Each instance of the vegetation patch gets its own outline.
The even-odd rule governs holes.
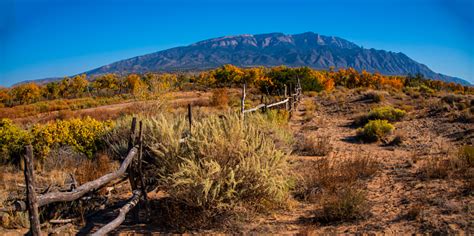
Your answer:
[[[391,133],[395,128],[395,127],[386,120],[370,120],[363,128],[359,128],[357,131],[357,136],[361,139],[368,142],[375,142],[379,140],[383,139]]]
[[[103,135],[113,126],[113,122],[101,122],[89,117],[82,119],[58,120],[44,124],[39,124],[35,125],[29,130],[24,130],[15,125],[10,119],[2,119],[0,122],[0,150],[2,153],[2,162],[18,162],[25,145],[30,143],[33,144],[35,156],[40,159],[44,159],[50,153],[51,149],[63,146],[71,146],[78,152],[83,153],[91,158],[100,148]]]
[[[304,135],[300,135],[302,136],[298,137],[298,141],[296,144],[295,150],[301,154],[303,155],[316,156],[325,156],[329,154],[330,154],[333,149],[333,145],[332,144],[329,136]]]
[[[357,126],[361,126],[366,124],[370,121],[373,120],[386,120],[391,122],[395,122],[400,121],[406,116],[406,111],[392,107],[393,106],[385,106],[376,108],[370,110],[368,114],[366,114],[359,116],[354,119],[353,124]]]
[[[243,123],[238,115],[230,115],[220,116],[212,115],[194,122],[190,136],[188,126],[184,117],[176,117],[172,118],[162,116],[145,120],[145,158],[156,160],[153,170],[154,175],[157,180],[157,187],[169,194],[171,202],[179,203],[184,206],[182,210],[191,210],[190,214],[183,213],[180,219],[175,219],[176,223],[183,227],[187,227],[186,223],[196,214],[206,219],[202,223],[214,222],[221,216],[235,213],[244,208],[248,212],[264,210],[265,211],[284,206],[288,197],[288,166],[285,153],[276,148],[272,139],[262,131],[262,128],[257,121],[266,120],[260,115],[248,116]],[[126,145],[115,137],[111,137],[110,142],[117,146]],[[118,128],[127,130],[128,126]],[[176,220],[184,220],[179,224]]]

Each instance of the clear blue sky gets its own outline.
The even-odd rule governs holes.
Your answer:
[[[325,35],[342,37],[366,48],[373,48],[405,53],[410,57],[429,66],[434,71],[463,78],[474,83],[474,0],[364,0],[360,1],[338,0],[304,1],[300,0],[252,1],[230,1],[222,0],[194,1],[96,0],[0,0],[0,85],[8,86],[19,81],[49,77],[59,77],[80,73],[119,60],[176,46],[187,45],[200,40],[227,35],[279,32],[290,34],[311,31]]]

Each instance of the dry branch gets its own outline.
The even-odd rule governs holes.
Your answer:
[[[56,202],[72,201],[78,199],[84,195],[88,192],[98,189],[102,187],[106,184],[118,178],[122,177],[125,173],[128,167],[137,153],[137,148],[135,147],[130,150],[130,151],[118,170],[112,173],[107,174],[93,181],[88,182],[80,186],[72,192],[60,192],[50,193],[43,195],[38,196],[38,205],[43,206],[51,203]]]
[[[256,111],[266,106],[264,105],[266,104],[260,104],[255,107],[250,109],[244,110],[244,113],[247,113]]]
[[[282,101],[267,105],[267,108],[272,108],[270,107],[281,105],[286,103],[290,100],[288,99],[284,99],[286,100],[282,100]]]
[[[127,213],[138,204],[139,201],[142,194],[142,191],[138,190],[134,190],[132,196],[128,202],[128,203],[123,206],[120,210],[119,215],[112,221],[95,232],[92,236],[99,236],[106,235],[110,232],[118,227],[125,219]]]

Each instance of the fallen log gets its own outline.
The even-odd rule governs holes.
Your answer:
[[[125,172],[135,156],[137,155],[138,149],[137,147],[133,147],[130,151],[118,170],[112,173],[107,174],[95,180],[86,183],[78,187],[70,192],[55,192],[49,193],[42,195],[37,196],[38,205],[39,207],[44,206],[51,203],[58,202],[74,201],[80,198],[84,195],[89,192],[100,188],[112,181],[121,177],[125,176]],[[17,211],[26,211],[26,206],[25,202],[21,201],[16,201],[14,206],[4,207],[6,208],[0,208],[0,212]]]
[[[133,147],[130,151],[118,170],[114,172],[105,175],[93,181],[88,182],[78,187],[72,192],[58,192],[50,193],[38,196],[38,205],[43,206],[51,203],[58,202],[72,201],[78,199],[84,195],[88,192],[98,189],[108,183],[124,175],[128,167],[137,153],[137,147]]]
[[[110,232],[115,229],[121,224],[122,224],[125,219],[127,213],[137,205],[141,197],[142,193],[142,191],[138,190],[134,190],[132,196],[127,203],[121,208],[120,209],[119,214],[115,219],[91,235],[94,236],[101,236],[106,235]]]

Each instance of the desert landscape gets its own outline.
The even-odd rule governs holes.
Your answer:
[[[473,229],[473,109],[473,88],[415,77],[385,76],[352,70],[318,71],[307,68],[243,68],[227,65],[217,69],[184,76],[156,75],[157,91],[145,83],[137,85],[145,90],[140,92],[132,83],[138,75],[114,78],[129,86],[102,96],[100,90],[88,90],[97,99],[111,102],[81,106],[88,97],[46,100],[2,108],[2,195],[2,232],[8,234],[27,233],[29,225],[28,215],[13,207],[17,201],[26,202],[22,155],[28,143],[32,144],[35,163],[36,191],[38,195],[72,191],[106,174],[118,170],[126,155],[132,117],[143,122],[143,184],[133,187],[130,170],[115,180],[92,189],[70,202],[61,201],[39,207],[41,230],[52,234],[88,234],[98,230],[116,217],[119,209],[142,186],[148,196],[138,204],[138,218],[129,213],[123,223],[111,232],[120,234],[143,233],[272,233],[295,234],[344,233],[470,233]],[[57,110],[41,111],[41,103],[59,104]],[[35,86],[45,90],[49,85],[25,84],[17,87]],[[84,82],[84,88],[95,88],[97,82]],[[72,83],[80,78],[66,79],[59,83]],[[242,83],[247,84],[244,97]],[[188,82],[184,83],[177,78],[186,78]],[[279,101],[289,101],[272,106]],[[8,102],[16,102],[12,96]]]
[[[358,235],[474,235],[474,0],[452,0],[310,0],[138,0],[0,0],[0,235]]]

